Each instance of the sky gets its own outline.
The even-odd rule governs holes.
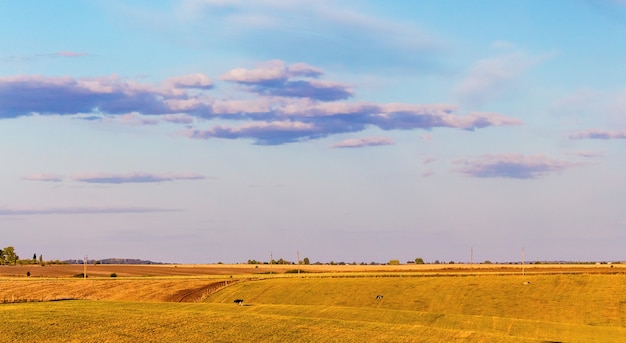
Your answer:
[[[238,263],[255,260],[310,258],[311,262],[386,262],[392,259],[468,262],[493,261],[520,261],[523,248],[526,261],[626,261],[626,2],[622,0],[423,1],[305,0],[57,1],[0,1],[0,247],[13,246],[22,259],[41,254],[46,259],[136,258],[175,263]]]

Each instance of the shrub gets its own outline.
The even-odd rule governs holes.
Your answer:
[[[283,273],[288,274],[293,274],[302,273],[306,273],[306,271],[302,270],[298,271],[298,269],[291,269],[286,271]]]
[[[116,273],[112,273],[111,272],[110,277],[114,278],[118,276],[117,275]]]

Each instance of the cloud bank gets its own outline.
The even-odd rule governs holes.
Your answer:
[[[447,104],[425,104],[357,102],[346,101],[355,95],[349,84],[321,79],[325,74],[323,69],[304,63],[288,63],[278,60],[258,64],[255,68],[235,68],[218,77],[227,86],[234,85],[236,93],[244,93],[240,98],[216,99],[210,93],[217,87],[209,76],[199,73],[170,77],[159,83],[144,83],[121,78],[115,75],[104,77],[82,78],[24,75],[0,77],[0,119],[13,118],[35,114],[72,116],[94,120],[109,120],[113,118],[120,122],[135,125],[155,125],[161,121],[186,125],[185,136],[196,139],[250,139],[256,144],[275,145],[321,138],[336,134],[355,133],[371,128],[386,130],[430,130],[436,128],[454,128],[473,131],[487,127],[521,125],[521,120],[497,113],[485,112],[470,112],[464,115],[459,114],[456,106]],[[206,127],[199,124],[216,119],[225,123]]]

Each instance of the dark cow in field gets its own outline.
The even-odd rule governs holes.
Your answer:
[[[235,302],[234,303],[238,304],[236,305],[240,305],[242,306],[244,302],[244,300],[242,299],[237,299],[233,301]]]
[[[376,300],[382,300],[383,299],[383,295],[379,294],[376,296]]]

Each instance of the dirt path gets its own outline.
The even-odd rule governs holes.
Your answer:
[[[216,282],[210,284],[192,288],[184,289],[178,291],[174,294],[167,298],[166,297],[166,301],[171,302],[195,302],[200,301],[212,294],[226,287],[235,283],[239,282],[241,280],[230,280],[226,281],[222,281]]]

